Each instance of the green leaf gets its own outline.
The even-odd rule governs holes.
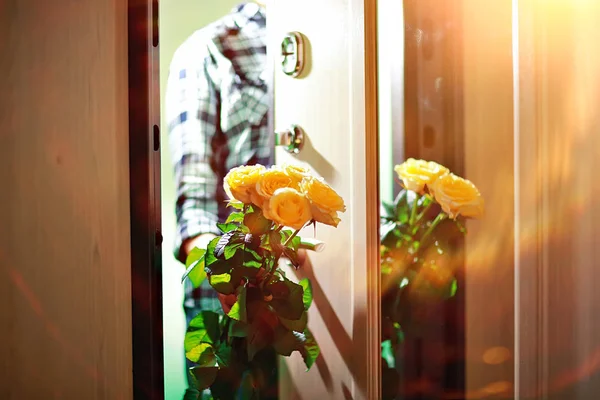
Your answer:
[[[218,314],[211,312],[203,311],[191,320],[188,326],[184,342],[184,347],[186,352],[190,351],[201,343],[207,343],[212,344],[216,343],[220,335],[219,322],[219,318]]]
[[[217,258],[221,258],[224,256],[225,248],[231,243],[233,244],[237,242],[235,239],[236,235],[236,231],[229,231],[231,232],[224,233],[219,239],[216,245],[215,246],[214,254]]]
[[[248,370],[243,373],[241,382],[236,395],[236,400],[249,400],[253,398],[255,394],[255,390],[254,387],[255,385],[253,376],[250,370]]]
[[[227,295],[231,294],[235,292],[234,286],[231,281],[231,275],[227,273],[223,274],[209,276],[209,282],[212,287],[219,293]]]
[[[287,247],[292,249],[297,252],[300,244],[301,242],[301,237],[297,236],[295,236],[287,246]],[[281,238],[281,243],[285,243],[288,239],[294,232],[289,230],[282,230],[281,232],[280,230]]]
[[[243,222],[244,218],[244,213],[242,212],[232,212],[227,218],[225,223],[234,223],[238,224]]]
[[[246,287],[241,285],[238,291],[238,296],[236,301],[227,315],[231,318],[238,321],[247,322],[246,297]]]
[[[394,321],[393,326],[395,334],[395,344],[400,344],[404,342],[404,337],[405,339],[404,333],[399,323]]]
[[[236,254],[238,250],[244,247],[244,243],[236,243],[234,244],[230,244],[226,246],[225,247],[224,252],[224,256],[225,260],[229,260],[230,259]]]
[[[300,351],[304,360],[305,364],[307,368],[306,371],[309,371],[312,366],[318,357],[320,353],[320,349],[311,331],[307,328],[304,332],[304,335],[306,340],[303,347]]]
[[[247,350],[248,360],[251,361],[257,353],[263,349],[270,344],[270,341],[266,331],[262,329],[256,327],[252,327],[249,332],[247,339],[248,341]]]
[[[201,260],[204,256],[206,252],[206,250],[205,249],[201,249],[197,247],[194,247],[190,252],[187,257],[186,260],[186,267],[190,267],[191,265],[196,263]]]
[[[217,349],[215,354],[217,362],[219,367],[228,367],[231,365],[232,357],[232,353],[233,349],[226,342],[222,342]]]
[[[199,343],[198,345],[186,352],[186,358],[191,361],[203,367],[209,367],[216,366],[216,357],[212,345],[208,343]]]
[[[391,204],[387,202],[383,201],[382,200],[382,205],[384,212],[382,213],[382,217],[387,219],[394,220],[396,219],[395,211],[396,209],[395,204]]]
[[[263,260],[257,252],[251,249],[245,245],[243,255],[243,266],[247,268],[261,268],[263,264]]]
[[[246,337],[248,334],[249,327],[246,323],[231,319],[229,327],[228,336],[233,337]]]
[[[259,268],[255,268],[247,267],[243,265],[239,265],[231,270],[232,282],[237,284],[245,279],[250,280],[255,279],[258,274],[261,270]]]
[[[263,300],[262,293],[259,288],[248,291],[248,310],[249,318],[252,322],[249,326],[247,339],[247,347],[248,359],[252,360],[257,353],[274,342],[275,331],[278,327],[281,328],[278,317],[267,305]]]
[[[385,244],[386,243],[394,237],[395,237],[395,229],[397,228],[397,224],[394,222],[386,222],[380,227],[381,242]]]
[[[402,224],[406,224],[409,222],[410,216],[412,210],[411,203],[409,204],[407,196],[407,192],[402,193],[397,197],[396,204],[395,214],[396,218],[396,222]]]
[[[245,215],[243,223],[253,235],[262,235],[270,231],[273,225],[272,221],[265,218],[261,210],[257,208],[257,209]]]
[[[225,260],[218,258],[215,253],[216,247],[222,237],[216,237],[208,244],[204,260],[205,260],[205,269],[208,273],[217,275],[229,272],[231,268],[231,264]]]
[[[184,282],[186,278],[189,278],[195,288],[199,287],[206,277],[206,274],[204,266],[204,258],[206,250],[195,247],[189,254],[186,260],[186,271],[182,278],[182,282]]]
[[[204,367],[199,366],[190,368],[190,373],[195,387],[200,391],[209,388],[214,382],[217,376],[218,371],[218,367]]]
[[[280,321],[283,326],[290,330],[292,330],[298,332],[302,332],[306,329],[308,320],[308,316],[307,312],[303,312],[301,317],[297,320],[290,320],[280,317],[279,318]]]
[[[227,222],[225,223],[217,223],[217,227],[224,233],[228,233],[239,229],[239,226],[236,224],[231,222]]]
[[[458,288],[458,283],[456,279],[453,279],[450,285],[450,290],[449,297],[453,297],[456,295]]]
[[[243,210],[245,205],[244,203],[237,200],[231,200],[227,203],[227,207],[229,207],[233,208],[237,210]]]
[[[273,347],[278,354],[289,357],[293,351],[299,351],[303,349],[306,338],[304,334],[299,332],[291,331],[287,331],[282,335],[273,343]]]
[[[309,309],[312,303],[313,297],[312,290],[312,286],[310,280],[307,278],[305,278],[301,280],[300,279],[299,283],[303,290],[303,301],[304,307],[307,311]]]
[[[381,349],[382,357],[386,362],[388,367],[391,368],[395,368],[395,360],[393,348],[390,340],[386,340],[381,343]]]
[[[299,319],[304,311],[303,287],[288,280],[276,282],[267,286],[268,290],[272,293],[273,299],[270,304],[280,317],[282,317],[286,319],[295,320]]]

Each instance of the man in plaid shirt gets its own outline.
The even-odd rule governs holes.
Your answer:
[[[196,247],[205,248],[209,241],[220,233],[216,224],[225,220],[229,212],[225,206],[227,198],[222,185],[224,176],[231,168],[249,164],[269,164],[272,152],[268,129],[269,96],[265,81],[266,65],[266,23],[264,7],[256,3],[248,3],[235,8],[230,14],[193,34],[177,49],[171,62],[166,93],[166,114],[169,130],[170,148],[174,164],[177,199],[176,206],[177,226],[175,257],[183,263],[190,250]],[[216,293],[207,282],[195,290],[187,279],[185,285],[184,307],[187,323],[203,309],[223,313]],[[198,392],[193,389],[188,375],[189,388],[184,398],[198,398]]]

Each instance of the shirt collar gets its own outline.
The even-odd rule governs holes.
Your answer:
[[[240,29],[247,25],[251,21],[259,24],[262,26],[266,26],[265,8],[254,2],[248,2],[240,5],[234,8],[231,13],[234,23],[238,29]]]

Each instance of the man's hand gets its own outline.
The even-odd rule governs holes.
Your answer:
[[[299,267],[302,268],[302,267],[305,263],[307,259],[308,253],[306,249],[299,249],[298,252],[298,259]]]
[[[183,249],[185,253],[186,257],[196,246],[201,249],[205,249],[211,240],[216,237],[214,234],[208,233],[207,234],[203,234],[188,240],[183,244]]]

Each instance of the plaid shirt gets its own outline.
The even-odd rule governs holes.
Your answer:
[[[269,98],[265,81],[266,65],[266,22],[264,10],[254,2],[235,7],[230,14],[193,34],[177,49],[171,62],[166,93],[166,114],[169,130],[170,149],[174,166],[177,195],[176,209],[177,229],[174,253],[180,261],[185,262],[185,256],[180,249],[183,241],[205,233],[221,234],[215,223],[225,221],[229,212],[225,207],[226,197],[222,186],[223,178],[229,169],[246,164],[268,164],[272,156],[268,127]],[[185,307],[222,311],[215,292],[206,282],[195,291],[187,279],[185,285]]]

